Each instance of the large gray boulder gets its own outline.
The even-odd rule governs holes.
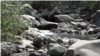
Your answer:
[[[52,56],[63,56],[63,55],[67,50],[68,49],[58,44],[52,43],[51,42],[48,48],[50,48],[48,50],[48,54]]]
[[[86,54],[86,56],[88,55],[91,55],[91,53],[94,53],[94,54],[97,53],[97,54],[100,54],[100,48],[99,48],[100,47],[100,40],[79,40],[68,48],[68,51],[65,53],[66,55],[65,56],[73,56],[73,55],[75,56],[76,55],[80,52],[81,55]],[[88,50],[85,50],[85,51],[80,49],[88,49]],[[90,52],[88,52],[89,50]],[[88,54],[86,52],[88,52]],[[83,54],[81,54],[82,52]],[[85,51],[87,51],[85,52]],[[91,51],[90,51],[91,50]]]
[[[54,16],[57,15],[58,15],[62,12],[57,8],[59,7],[54,7],[54,8],[49,14],[47,20],[50,21],[54,21]]]
[[[72,50],[68,50],[67,53],[66,53],[62,56],[100,56],[100,54],[95,52],[88,49],[78,49],[80,50],[76,53],[78,54],[74,54],[74,51]]]
[[[28,15],[19,15],[23,18],[20,18],[24,20],[23,21],[25,21],[25,20],[29,22],[24,22],[26,23],[32,25],[32,26],[35,25],[38,27],[40,26],[40,24],[35,18],[35,17]]]
[[[36,38],[37,36],[41,36],[41,34],[35,30],[30,30],[32,29],[28,30],[25,30],[21,35],[21,37],[28,39],[29,38]]]
[[[24,4],[21,8],[25,15],[26,14],[27,15],[36,16],[37,10],[33,9],[30,4]]]
[[[18,50],[16,45],[10,42],[1,42],[1,56],[9,56],[14,53],[17,53]]]
[[[40,29],[48,29],[57,28],[58,27],[58,23],[51,22],[47,21],[43,18],[40,18],[40,24],[41,22]]]
[[[100,10],[97,10],[93,16],[93,22],[98,26],[100,26]]]
[[[76,20],[68,15],[56,15],[54,16],[55,18],[54,17],[55,22],[69,22],[74,21]]]

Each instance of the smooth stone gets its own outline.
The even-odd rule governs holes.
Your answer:
[[[99,49],[100,45],[100,40],[99,39],[97,40],[79,40],[68,48],[69,49],[73,50],[75,53],[75,55],[78,51],[78,50],[83,48],[88,49],[92,51],[100,54],[100,50],[99,52],[100,48]]]
[[[52,56],[63,56],[63,55],[67,50],[68,49],[58,44],[52,43],[51,42],[48,48],[50,48],[48,50],[48,54]]]
[[[23,19],[28,21],[30,25],[36,24],[34,25],[37,27],[39,27],[41,25],[35,18],[35,17],[28,15],[20,15]]]
[[[55,19],[54,17],[55,22],[59,22],[57,23],[64,22],[69,22],[74,21],[76,20],[68,15],[55,15]]]

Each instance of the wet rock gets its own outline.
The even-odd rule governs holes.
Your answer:
[[[76,20],[68,15],[55,15],[55,22],[69,22],[74,21]]]
[[[80,19],[80,15],[78,14],[69,14],[69,16],[75,19]]]
[[[32,46],[32,44],[33,42],[29,40],[23,39],[22,38],[21,43],[18,47],[21,49],[30,48],[34,48],[34,46]]]
[[[59,37],[57,37],[56,40],[57,43],[62,44],[63,42],[61,38]]]
[[[46,20],[54,22],[54,17],[55,15],[59,15],[61,12],[56,6],[49,14],[48,19]]]
[[[80,55],[78,56],[100,56],[100,54],[92,51],[88,49],[80,49],[76,55],[76,56]]]
[[[50,56],[48,55],[43,53],[35,52],[31,52],[30,51],[29,56]]]
[[[16,45],[10,42],[1,42],[1,56],[9,56],[14,53],[17,53],[18,50]]]
[[[9,56],[29,56],[29,53],[23,52],[25,53],[14,53]]]
[[[77,27],[81,28],[82,29],[88,28],[87,27],[88,24],[84,22],[77,22]]]
[[[46,29],[44,30],[48,29],[57,28],[58,27],[58,23],[57,23],[46,21],[41,20],[40,30],[41,29]],[[39,18],[42,19],[44,18]]]
[[[27,51],[30,52],[34,52],[34,49],[30,48],[28,48]]]
[[[48,51],[48,54],[52,56],[63,56],[63,54],[68,50],[66,48],[58,44],[52,43],[50,43]]]
[[[28,38],[34,38],[40,35],[36,30],[25,30],[21,35],[22,37],[27,39]]]
[[[100,50],[99,52],[100,48],[99,49],[100,45],[100,40],[88,40],[90,41],[86,40],[78,40],[77,42],[72,45],[67,49],[72,50],[76,53],[74,54],[77,54],[79,49],[88,49],[92,51],[100,54]]]
[[[73,38],[69,39],[68,44],[69,45],[71,45],[78,41],[80,39],[76,39]]]
[[[78,50],[77,54],[74,54],[76,53],[72,50],[68,50],[64,55],[65,56],[94,56],[92,55],[96,56],[100,56],[100,54],[92,51],[88,49],[82,49]]]
[[[40,25],[40,24],[35,18],[35,17],[28,15],[20,15],[23,19],[28,21],[30,25],[36,24],[34,25],[37,27],[41,26]]]
[[[48,52],[47,48],[43,49],[40,49],[36,52],[43,53],[47,54],[47,50]]]
[[[97,10],[93,16],[93,22],[98,26],[100,26],[100,15],[99,17],[100,13],[100,10]]]
[[[94,29],[93,32],[96,33],[100,32],[100,27],[98,27]]]
[[[45,43],[46,45],[47,39],[46,38],[42,36],[38,36],[37,38],[34,38],[33,43],[34,46],[38,48],[41,48]]]

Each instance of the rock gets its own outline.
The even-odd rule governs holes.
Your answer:
[[[83,56],[100,56],[100,54],[92,51],[88,49],[80,49],[76,55]]]
[[[24,4],[21,8],[24,12],[24,13],[28,15],[35,16],[37,12],[37,10],[33,9],[30,4]]]
[[[100,10],[97,10],[93,16],[93,22],[98,26],[100,26],[100,15],[99,17],[100,13]]]
[[[100,27],[98,27],[94,29],[93,32],[96,33],[100,32]]]
[[[68,50],[72,50],[74,53],[76,55],[80,49],[88,49],[96,53],[100,54],[100,50],[99,52],[100,48],[99,49],[100,45],[100,40],[78,40],[78,41],[69,47]],[[68,54],[68,53],[67,52],[67,54]]]
[[[35,18],[35,17],[28,15],[20,15],[23,19],[28,21],[30,25],[34,26],[33,25],[34,23],[37,28],[38,26],[39,28],[40,24]]]
[[[18,46],[20,49],[31,48],[35,47],[33,46],[32,45],[33,42],[29,40],[23,39],[21,41],[21,45]]]
[[[57,28],[58,27],[58,23],[57,23],[46,21],[45,22],[43,18],[39,18],[43,20],[39,21],[41,22],[41,24],[39,29],[46,29],[44,30],[48,29]]]
[[[68,43],[70,46],[79,40],[80,39],[76,39],[72,38],[70,39],[69,39]]]
[[[54,17],[55,15],[59,15],[61,12],[56,6],[49,14],[48,19],[46,20],[54,22]]]
[[[52,56],[63,56],[63,54],[68,50],[66,48],[58,44],[52,43],[51,42],[48,48],[50,48],[48,50],[48,54]]]
[[[47,52],[48,50],[46,48],[44,49],[40,49],[36,52],[43,53],[47,54]]]
[[[43,45],[43,39],[41,38],[35,38],[33,41],[33,45],[38,48],[42,47]]]
[[[79,49],[79,52],[78,50],[77,54],[73,54],[75,53],[73,50],[69,50],[63,55],[66,56],[100,56],[100,54],[92,51],[88,49]]]
[[[57,43],[62,44],[63,42],[63,41],[59,36],[56,40]]]
[[[55,15],[55,19],[54,17],[55,22],[69,22],[74,21],[76,20],[68,15]]]
[[[48,38],[48,43],[56,43],[56,40],[52,38]]]
[[[30,52],[34,52],[34,49],[30,48],[28,48],[27,51]]]
[[[33,43],[34,46],[38,48],[41,48],[45,43],[46,45],[47,39],[46,38],[42,36],[38,36],[37,38],[34,38]]]
[[[41,12],[41,17],[45,18],[47,21],[48,16],[50,12],[48,9],[44,9],[42,13]]]
[[[1,56],[9,56],[14,53],[17,53],[18,51],[17,46],[14,44],[10,42],[1,42]]]
[[[76,13],[77,14],[69,14],[69,16],[75,19],[80,19],[80,15]]]
[[[82,29],[88,28],[87,27],[88,24],[84,22],[77,22],[77,27],[81,28]]]
[[[29,56],[29,53],[23,52],[25,53],[14,53],[9,56]]]
[[[27,39],[28,38],[34,38],[40,35],[40,33],[39,33],[35,30],[25,30],[21,35],[22,37]]]
[[[35,52],[31,52],[30,51],[29,56],[50,56],[48,55],[43,53]]]

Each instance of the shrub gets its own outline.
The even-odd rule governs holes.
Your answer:
[[[2,25],[1,30],[1,41],[14,41],[15,40],[14,36],[16,35],[20,35],[25,29],[26,27],[24,23],[19,21],[20,18],[19,15],[22,14],[20,7],[22,4],[16,4],[19,2],[13,1],[1,1],[1,27]]]

